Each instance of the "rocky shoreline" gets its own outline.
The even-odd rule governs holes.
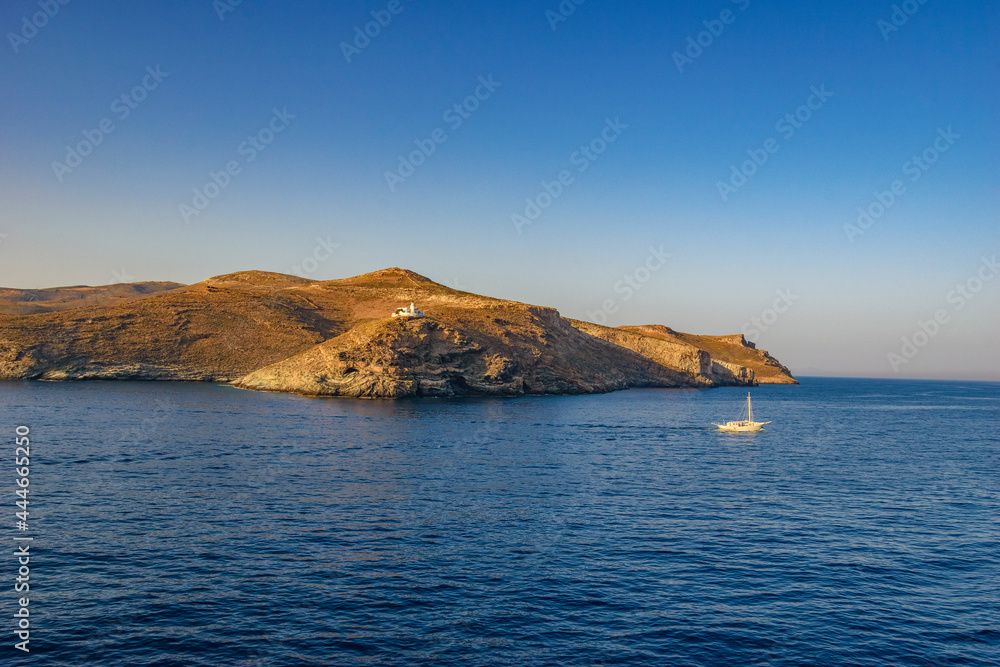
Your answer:
[[[172,380],[222,382],[247,389],[325,396],[393,398],[416,396],[506,396],[597,393],[637,387],[678,387],[751,386],[762,382],[796,384],[788,369],[740,336],[694,336],[657,325],[611,328],[561,317],[557,310],[453,290],[407,270],[394,268],[343,280],[319,281],[256,271],[229,274],[186,286],[175,283],[143,283],[111,289],[82,287],[33,290],[0,290],[0,379],[87,380]],[[424,317],[391,317],[392,311],[411,302],[420,304]]]

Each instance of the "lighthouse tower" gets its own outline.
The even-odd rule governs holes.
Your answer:
[[[392,317],[419,318],[426,316],[424,312],[416,309],[415,305],[412,301],[409,308],[398,308],[392,313]]]

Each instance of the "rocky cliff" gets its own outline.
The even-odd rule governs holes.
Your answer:
[[[256,271],[228,274],[187,286],[170,283],[144,283],[130,286],[21,291],[35,298],[21,303],[18,290],[0,290],[0,379],[146,379],[230,382],[242,388],[335,396],[376,397],[590,393],[637,387],[704,387],[772,381],[796,382],[770,355],[719,337],[694,337],[662,327],[609,328],[563,318],[553,309],[475,295],[447,288],[413,272],[394,268],[343,280],[319,281]],[[428,314],[426,318],[390,318],[392,310],[413,301]],[[712,349],[697,343],[704,338]]]
[[[790,371],[767,352],[756,348],[755,344],[747,341],[742,334],[718,336],[697,335],[677,332],[663,325],[646,325],[633,327],[621,327],[622,330],[633,332],[651,338],[692,346],[707,352],[717,364],[727,371],[738,375],[742,373],[741,368],[752,370],[756,383],[779,384],[797,384]]]

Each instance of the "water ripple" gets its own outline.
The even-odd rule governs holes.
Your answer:
[[[1000,665],[1000,439],[1000,386],[991,384],[808,380],[800,387],[759,387],[754,405],[771,426],[745,438],[720,435],[709,423],[731,416],[746,392],[645,390],[595,396],[497,400],[336,401],[247,392],[196,384],[128,383],[0,383],[17,420],[33,426],[32,517],[37,533],[32,609],[32,653],[18,664],[121,665],[969,665]]]

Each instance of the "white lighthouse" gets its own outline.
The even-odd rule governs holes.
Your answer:
[[[412,301],[409,308],[398,308],[392,313],[392,317],[420,318],[425,316],[424,312],[416,309],[415,305]]]

